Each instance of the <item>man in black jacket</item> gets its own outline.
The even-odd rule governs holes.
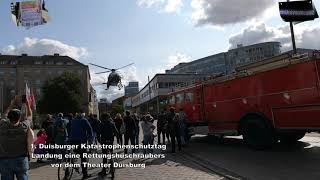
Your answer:
[[[100,144],[111,145],[113,145],[114,137],[114,135],[118,133],[115,125],[113,122],[109,113],[103,113],[101,116],[101,121],[98,127],[97,132],[97,138]],[[102,149],[102,153],[105,154],[112,153],[112,150],[114,149]],[[104,167],[100,173],[99,174],[99,175],[104,176],[106,175],[106,168]],[[114,169],[113,164],[110,164],[112,179],[114,176]],[[103,164],[107,164],[107,158],[104,158],[103,160]]]
[[[125,145],[128,145],[129,139],[131,143],[131,145],[135,145],[135,135],[137,132],[137,128],[136,124],[129,111],[126,111],[125,113],[126,115],[124,117],[125,133],[124,135],[125,139]],[[124,149],[124,152],[127,153],[127,149]],[[136,152],[134,151],[136,150],[132,149],[132,153]]]
[[[163,140],[163,142],[162,140],[163,144],[165,144],[165,136],[166,134],[165,127],[167,123],[167,117],[166,119],[167,114],[166,113],[166,109],[165,109],[158,115],[157,126],[158,142],[158,144],[161,144],[161,135]]]
[[[172,153],[175,153],[175,140],[177,140],[178,144],[178,148],[180,152],[181,150],[181,136],[179,130],[179,124],[178,122],[179,114],[176,113],[174,108],[170,108],[170,111],[168,115],[168,124],[170,136],[171,137]]]

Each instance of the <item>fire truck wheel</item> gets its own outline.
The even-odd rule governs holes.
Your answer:
[[[295,143],[299,140],[303,138],[305,136],[306,132],[302,132],[298,131],[300,132],[296,132],[282,133],[280,134],[279,137],[281,143],[291,144]]]
[[[251,117],[247,119],[243,122],[242,128],[243,136],[244,140],[249,147],[259,150],[261,150],[269,148],[275,143],[275,136],[273,132],[273,128],[265,122],[265,120],[257,116],[255,117]]]

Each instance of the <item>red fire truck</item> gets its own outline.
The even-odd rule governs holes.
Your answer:
[[[237,68],[237,72],[232,75],[217,77],[190,87],[183,88],[169,94],[170,98],[170,107],[183,108],[188,117],[188,125],[192,127],[207,126],[209,130],[210,134],[223,135],[243,135],[244,141],[250,146],[254,148],[261,149],[272,146],[276,142],[295,142],[303,137],[306,132],[320,131],[320,59],[319,53],[314,52],[307,54],[292,56],[288,54],[284,54],[267,60]]]

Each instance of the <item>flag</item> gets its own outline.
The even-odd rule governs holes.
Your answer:
[[[26,99],[28,100],[30,107],[34,110],[36,110],[36,103],[35,99],[34,94],[28,86],[27,82],[26,85]]]
[[[36,102],[33,89],[31,91],[31,101],[33,102],[32,107],[35,112],[36,110]]]

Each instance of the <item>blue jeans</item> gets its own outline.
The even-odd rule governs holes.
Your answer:
[[[154,135],[149,134],[151,135],[144,135],[143,140],[143,145],[148,145],[149,144],[153,145],[153,137],[152,136]],[[145,154],[151,152],[152,154],[153,150],[151,149],[145,149],[144,152]]]
[[[21,157],[17,158],[3,160],[0,160],[0,168],[1,180],[14,180],[14,176],[16,176],[16,179],[19,180],[28,180],[28,173],[29,165],[28,158],[26,157]]]

